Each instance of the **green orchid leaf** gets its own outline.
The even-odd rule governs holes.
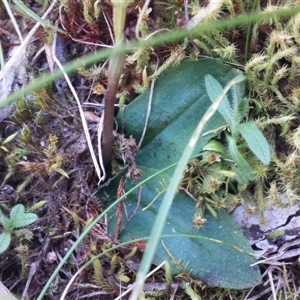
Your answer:
[[[172,262],[172,270],[175,275],[184,271],[191,272],[192,276],[213,286],[221,286],[229,288],[243,288],[257,285],[260,281],[260,274],[257,267],[250,267],[256,260],[251,254],[251,247],[225,211],[219,210],[217,218],[213,218],[208,212],[205,216],[207,222],[204,227],[197,230],[193,226],[193,217],[195,210],[193,200],[183,192],[179,191],[175,198],[163,231],[163,235],[169,235],[161,238],[161,243],[157,250],[153,263],[157,264],[166,259]],[[222,64],[220,60],[204,59],[197,62],[185,61],[179,66],[166,71],[156,82],[153,97],[151,111],[145,138],[142,147],[136,157],[136,161],[142,173],[142,179],[147,178],[160,170],[178,161],[189,140],[202,117],[210,106],[211,102],[205,83],[205,76],[209,74],[218,81],[221,86],[225,86],[229,81],[237,76],[237,72],[229,67]],[[124,227],[119,237],[121,241],[149,236],[160,206],[162,198],[172,175],[173,170],[169,170],[146,183],[141,190],[131,194],[125,199],[122,223]],[[142,137],[148,106],[149,92],[145,92],[116,116],[120,126],[124,125],[124,131],[138,140]],[[195,154],[200,152],[211,138],[219,133],[221,128],[228,125],[218,111],[206,125],[203,136],[196,145]],[[112,211],[108,217],[109,221],[109,232],[113,235],[118,234],[121,228],[116,216],[116,211]],[[115,197],[120,179],[116,179],[106,190],[102,191],[103,195],[110,195],[111,201]],[[126,191],[136,183],[128,180],[124,187]],[[239,91],[244,91],[245,87],[242,83]],[[235,276],[228,276],[231,269]],[[242,92],[239,99],[244,98]]]
[[[183,61],[179,67],[168,70],[156,81],[154,90],[150,117],[148,121],[146,135],[143,141],[143,151],[145,151],[145,147],[150,141],[152,145],[146,151],[152,157],[155,164],[160,167],[169,165],[177,161],[180,157],[196,126],[204,114],[211,104],[206,89],[204,78],[208,71],[207,67],[210,68],[213,64],[213,69],[209,69],[214,78],[218,78],[218,81],[224,88],[229,81],[237,76],[237,72],[229,67],[225,67],[221,61],[213,59],[204,59],[198,62]],[[124,126],[124,131],[131,135],[138,141],[140,140],[146,120],[150,91],[147,91],[132,102],[122,111],[116,116],[120,127]],[[227,124],[218,112],[211,119],[204,130],[203,138],[198,143],[196,154],[213,136],[218,134]],[[240,99],[242,99],[245,92],[245,85],[241,83],[240,93],[241,91]],[[162,156],[154,150],[158,147],[162,150]],[[209,134],[204,133],[210,132],[211,128],[218,130]],[[175,137],[180,136],[180,139]]]
[[[173,274],[189,273],[193,278],[201,280],[211,286],[220,286],[230,288],[242,289],[259,284],[261,279],[258,267],[250,267],[256,260],[251,254],[252,250],[242,233],[236,226],[230,216],[223,210],[219,210],[215,219],[208,211],[205,215],[206,222],[202,228],[197,229],[193,223],[193,216],[195,212],[195,206],[194,201],[186,193],[179,191],[175,198],[164,228],[163,234],[153,262],[156,266],[165,260],[171,261],[171,269]],[[155,218],[159,211],[163,196],[163,192],[170,181],[170,177],[163,174],[150,181],[138,192],[129,196],[124,202],[123,223],[124,229],[119,237],[122,242],[129,241],[135,238],[148,237],[153,226]],[[110,216],[109,231],[113,236],[116,231],[116,224],[115,211]],[[150,168],[140,167],[145,179],[156,171]],[[126,190],[130,189],[134,184],[126,184]],[[236,276],[228,276],[232,271]],[[114,188],[116,194],[117,186]]]
[[[262,163],[266,165],[270,163],[271,156],[271,152],[269,144],[264,136],[261,132],[255,125],[256,124],[248,122],[246,123],[242,123],[237,126],[236,130],[242,135],[251,151],[253,152]]]

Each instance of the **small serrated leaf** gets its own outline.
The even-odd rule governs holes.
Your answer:
[[[1,210],[0,208],[0,224],[3,226],[5,230],[9,230],[10,226],[10,219],[5,216]]]
[[[15,236],[24,238],[28,240],[32,239],[33,237],[33,232],[26,228],[21,228],[23,229],[18,229],[13,231],[13,232]]]
[[[248,102],[247,98],[242,98],[244,99],[240,100],[238,108],[239,116],[239,120],[243,119],[245,117],[248,107]]]
[[[21,216],[11,220],[11,227],[13,228],[17,228],[26,226],[31,224],[37,220],[38,218],[38,216],[36,214],[32,213],[27,213]]]
[[[17,228],[26,226],[36,221],[38,217],[37,216],[36,214],[32,213],[25,213],[25,207],[21,204],[17,204],[11,209],[10,214],[10,227],[13,228]]]
[[[18,204],[16,205],[11,209],[10,214],[10,219],[12,220],[17,218],[21,218],[24,214],[25,212],[25,208],[22,204]]]
[[[4,231],[4,232],[0,234],[0,253],[2,253],[7,250],[7,249],[9,246],[11,239],[11,234],[8,232]]]
[[[220,95],[223,92],[223,88],[220,84],[214,77],[210,75],[206,75],[205,77],[205,81],[206,91],[208,95],[211,102],[214,102]],[[227,97],[225,95],[222,101],[219,105],[218,110],[221,114],[225,121],[229,124],[230,128],[234,127],[233,126],[232,122],[233,114],[233,110],[231,106]]]
[[[255,178],[254,173],[247,161],[245,160],[238,150],[236,144],[235,140],[231,137],[227,135],[229,152],[231,158],[232,158],[235,163],[237,167],[236,170],[235,170],[238,176],[237,177],[238,182],[242,184],[247,183],[247,182],[252,180]]]
[[[226,149],[224,145],[218,141],[212,139],[212,140],[209,141],[203,148],[204,151],[212,151],[220,153],[224,155],[226,155]]]
[[[248,123],[243,123],[238,125],[236,129],[238,130],[243,137],[251,151],[253,152],[262,163],[266,165],[270,163],[271,155],[270,147],[266,139],[259,129],[256,127],[254,123],[246,122]]]

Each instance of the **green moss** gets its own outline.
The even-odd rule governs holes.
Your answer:
[[[272,232],[267,235],[268,239],[269,239],[273,241],[277,240],[278,239],[283,236],[284,236],[285,232],[284,230],[276,230]]]

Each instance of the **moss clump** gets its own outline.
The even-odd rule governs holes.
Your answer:
[[[271,241],[275,241],[285,235],[285,231],[283,230],[276,230],[272,232],[267,235],[268,239],[273,240]]]

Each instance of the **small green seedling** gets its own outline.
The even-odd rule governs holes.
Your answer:
[[[37,215],[33,213],[26,213],[25,210],[24,206],[21,204],[17,204],[11,209],[9,218],[4,215],[0,209],[0,223],[3,227],[3,231],[0,235],[0,253],[3,253],[9,246],[11,241],[11,237],[12,233],[17,233],[16,227],[17,228],[18,228],[26,226],[33,223],[34,222],[38,219]]]
[[[236,90],[233,90],[233,95],[234,103],[231,105],[226,95],[218,108],[218,110],[227,123],[230,131],[230,135],[227,131],[226,136],[228,143],[229,154],[236,166],[235,170],[236,174],[236,178],[241,185],[255,179],[255,175],[254,172],[246,160],[239,151],[237,144],[238,135],[241,134],[249,148],[262,163],[266,165],[270,163],[271,155],[270,147],[266,139],[261,132],[255,125],[253,122],[241,122],[246,112],[247,106],[246,99],[239,101]],[[213,103],[217,99],[218,95],[222,93],[223,89],[220,83],[210,75],[205,76],[205,85],[210,99]],[[232,88],[236,89],[237,87]]]

